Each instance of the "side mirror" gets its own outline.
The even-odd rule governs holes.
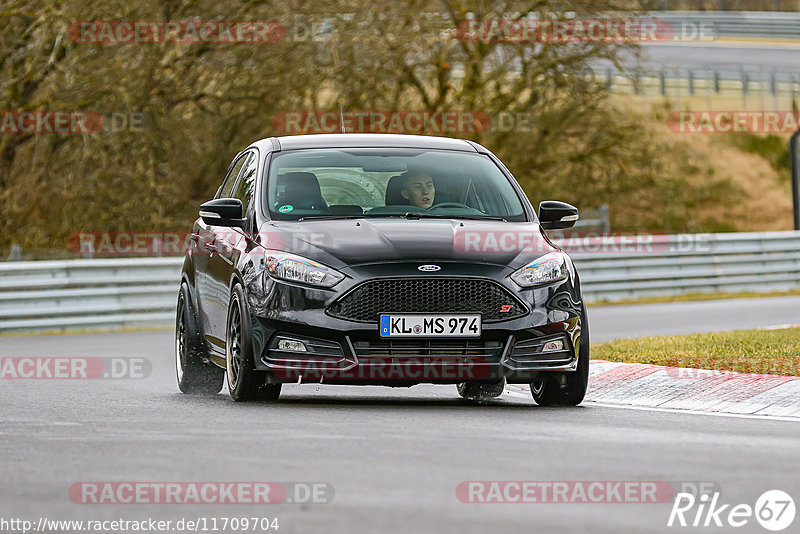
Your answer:
[[[573,227],[575,223],[579,218],[579,213],[577,208],[569,204],[558,201],[544,201],[540,203],[538,215],[540,223],[543,229],[548,230],[567,229]]]
[[[199,216],[208,225],[228,227],[237,227],[244,228],[246,221],[243,217],[243,204],[239,199],[233,198],[221,198],[208,201],[200,206]]]

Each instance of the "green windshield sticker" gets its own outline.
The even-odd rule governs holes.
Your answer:
[[[288,213],[292,211],[293,211],[294,207],[291,205],[283,205],[278,208],[278,211],[281,213]]]

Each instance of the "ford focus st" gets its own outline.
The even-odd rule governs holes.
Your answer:
[[[507,383],[529,384],[535,402],[541,405],[575,405],[582,402],[587,386],[589,359],[588,325],[578,275],[570,258],[547,238],[546,230],[570,228],[579,217],[576,208],[562,202],[542,201],[537,213],[512,175],[489,150],[471,141],[422,136],[342,134],[269,138],[254,143],[235,157],[213,200],[202,205],[192,231],[192,243],[183,265],[176,320],[176,364],[179,389],[187,393],[219,393],[225,383],[234,401],[278,399],[282,383],[316,383],[409,386],[421,383],[454,384],[462,398],[483,399],[499,396]]]

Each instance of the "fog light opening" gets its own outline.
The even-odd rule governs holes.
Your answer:
[[[300,341],[287,339],[280,339],[278,342],[278,350],[282,351],[293,352],[309,352],[306,347],[304,343]]]
[[[559,339],[560,340],[553,340],[546,342],[541,352],[556,352],[564,350],[564,344],[563,340]]]

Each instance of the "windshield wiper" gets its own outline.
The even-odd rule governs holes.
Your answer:
[[[379,214],[371,215],[363,214],[359,215],[355,214],[349,215],[342,215],[326,214],[324,215],[312,215],[300,217],[295,221],[312,220],[322,220],[345,219],[360,219],[384,217],[400,217],[400,215],[394,214]]]
[[[303,216],[295,220],[298,221],[311,220],[326,219],[351,219],[364,218],[364,215],[333,215],[327,214],[325,215],[315,215]]]
[[[455,219],[478,220],[490,220],[508,222],[505,218],[497,216],[480,215],[482,216],[474,215],[452,215],[436,214],[416,212],[408,212],[403,216],[409,220],[425,218],[436,219]]]
[[[479,215],[453,215],[435,214],[420,212],[407,212],[404,214],[383,214],[341,215],[323,214],[325,215],[310,215],[301,217],[295,220],[298,222],[306,220],[335,220],[358,219],[387,218],[404,218],[410,220],[425,218],[428,219],[454,219],[477,220],[489,220],[507,222],[507,219],[497,216]]]

